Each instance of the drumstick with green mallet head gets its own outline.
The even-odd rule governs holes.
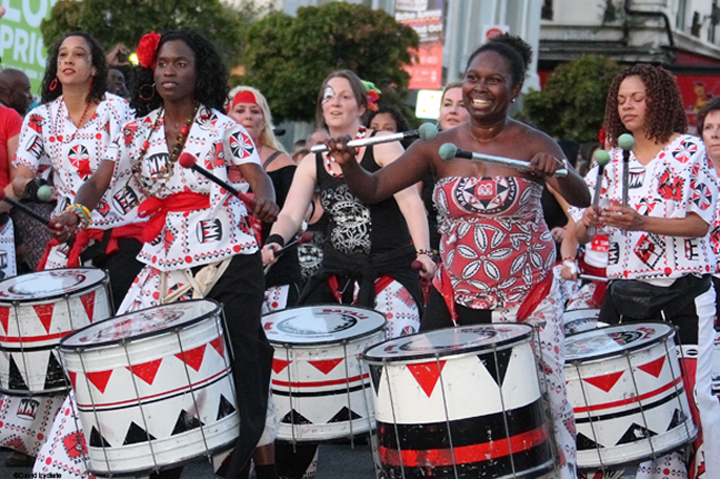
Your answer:
[[[600,197],[602,189],[602,185],[605,165],[610,161],[610,157],[607,151],[603,149],[598,149],[593,156],[598,166],[597,176],[595,188],[592,205],[593,211],[598,212]],[[596,232],[596,228],[592,226],[587,229],[587,235],[594,236]]]

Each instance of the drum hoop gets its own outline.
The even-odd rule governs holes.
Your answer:
[[[601,330],[605,330],[627,324],[638,325],[638,326],[647,324],[652,325],[663,325],[669,328],[665,333],[659,334],[655,341],[635,345],[631,345],[623,349],[611,352],[588,356],[584,356],[580,358],[570,359],[566,356],[565,360],[566,364],[583,363],[587,364],[596,360],[605,359],[618,356],[621,353],[642,350],[654,345],[661,340],[671,338],[675,335],[675,330],[669,323],[662,321],[644,321],[640,322],[623,323],[593,330],[579,332],[568,336],[575,338],[580,335]]]
[[[390,342],[396,342],[410,338],[415,335],[428,334],[453,328],[448,328],[426,332],[420,332],[409,335],[387,340],[369,347],[362,353],[361,358],[369,363],[398,362],[412,362],[416,360],[421,360],[433,358],[439,358],[447,356],[455,356],[459,354],[499,351],[511,348],[530,340],[535,328],[531,326],[520,323],[492,323],[498,325],[517,325],[527,329],[527,331],[513,338],[500,341],[487,345],[481,345],[462,349],[448,350],[437,352],[420,353],[412,356],[392,357],[383,357],[366,354],[372,349],[377,348]],[[470,326],[460,326],[463,327],[472,327]]]
[[[387,320],[384,314],[376,310],[365,307],[361,307],[353,305],[330,304],[318,304],[289,307],[285,309],[266,313],[262,317],[273,315],[281,312],[299,309],[320,308],[325,307],[355,309],[381,316],[385,321],[385,323],[371,330],[343,339],[329,339],[314,341],[293,342],[285,341],[279,341],[268,338],[268,343],[283,346],[288,345],[294,348],[301,348],[309,346],[340,344],[344,342],[352,342],[375,334],[380,331],[384,330],[387,326]]]
[[[101,285],[109,279],[108,275],[102,269],[95,268],[78,267],[80,268],[61,268],[50,270],[43,270],[53,272],[70,270],[77,271],[81,270],[86,271],[102,271],[104,276],[100,279],[87,285],[70,292],[59,293],[54,295],[35,298],[17,299],[0,299],[0,305],[13,304],[20,303],[24,304],[37,303],[44,303],[50,300],[63,298],[69,295],[74,295],[82,293]],[[0,284],[5,281],[9,281],[17,278],[20,276],[14,276],[1,281]]]
[[[76,351],[81,352],[88,349],[95,349],[102,346],[110,346],[119,344],[130,339],[137,340],[155,336],[163,332],[170,332],[184,329],[221,312],[222,308],[219,303],[211,299],[193,299],[144,309],[130,312],[125,314],[108,318],[91,324],[69,334],[61,339],[58,346],[61,351],[66,352],[72,352]],[[143,333],[133,336],[79,345],[70,345],[64,344],[72,337],[100,324],[123,317],[137,314],[137,313],[175,304],[179,305],[192,304],[190,303],[203,302],[213,303],[215,308],[197,317],[184,322],[180,325],[175,326]]]

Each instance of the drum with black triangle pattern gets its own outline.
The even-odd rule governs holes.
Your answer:
[[[112,314],[107,274],[100,269],[86,268],[66,268],[32,273],[10,278],[0,282],[0,391],[12,395],[34,395],[51,394],[67,390],[69,386],[62,369],[56,347],[63,337],[92,323],[108,318]]]
[[[60,352],[74,391],[82,427],[88,442],[89,472],[101,475],[136,475],[179,465],[196,457],[222,451],[234,445],[239,432],[239,419],[229,351],[224,338],[220,306],[212,300],[195,300],[160,306],[112,318],[90,326],[63,339],[60,346]]]
[[[616,325],[571,335],[566,340],[566,361],[565,370],[568,398],[574,408],[577,431],[578,467],[595,469],[634,463],[655,457],[659,457],[692,441],[698,431],[692,420],[674,341],[675,331],[669,324],[658,322],[645,322]]]
[[[291,308],[263,315],[263,325],[268,339],[275,350],[272,369],[271,388],[280,419],[278,439],[282,441],[316,442],[350,437],[367,432],[375,427],[367,366],[359,358],[363,350],[386,339],[386,319],[381,313],[367,309],[342,305],[315,306]]]
[[[536,360],[532,348],[533,328],[522,324],[494,324],[440,330],[393,339],[370,348],[364,354],[364,359],[370,366],[378,431],[380,467],[388,478],[404,479],[433,477],[454,478],[534,478],[552,470],[556,464],[551,429],[544,413]]]

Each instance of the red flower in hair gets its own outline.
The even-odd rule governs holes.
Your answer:
[[[367,92],[368,107],[373,111],[377,111],[378,109],[377,103],[380,99],[380,95],[374,90],[371,90]]]
[[[161,35],[153,31],[143,36],[139,42],[136,53],[140,66],[154,70],[156,59],[157,48],[161,38]]]

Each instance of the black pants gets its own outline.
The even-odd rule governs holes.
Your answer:
[[[118,243],[119,249],[109,255],[103,253],[93,257],[91,261],[94,267],[106,270],[110,278],[110,287],[114,311],[116,311],[136,277],[145,265],[136,259],[144,244],[134,238],[119,238]]]
[[[426,309],[421,320],[420,331],[428,331],[446,328],[453,327],[451,316],[445,300],[436,288],[432,287]],[[473,309],[455,303],[458,324],[463,326],[492,323],[492,310],[486,309]]]

